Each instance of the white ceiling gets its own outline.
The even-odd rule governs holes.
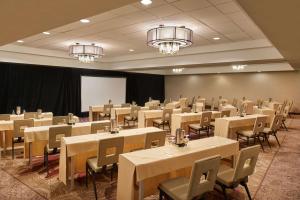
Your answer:
[[[264,39],[265,37],[261,30],[257,27],[247,15],[234,0],[153,0],[153,4],[149,6],[144,6],[138,2],[88,18],[92,22],[88,24],[84,24],[77,22],[60,27],[49,31],[51,35],[38,34],[24,39],[24,43],[18,45],[51,50],[56,50],[63,51],[67,54],[69,45],[73,44],[77,42],[84,43],[95,43],[103,46],[105,53],[105,58],[110,58],[123,55],[138,54],[148,52],[156,52],[157,50],[146,45],[146,31],[161,24],[168,25],[185,26],[194,30],[194,40],[193,47],[250,40]],[[213,40],[213,36],[222,38],[217,41]],[[129,52],[128,49],[134,49],[134,52]]]

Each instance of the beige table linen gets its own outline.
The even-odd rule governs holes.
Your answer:
[[[16,115],[17,114],[14,114],[10,115],[10,120],[20,120],[24,119],[24,114]],[[42,112],[41,118],[53,118],[53,113],[51,112],[44,112],[43,114]]]
[[[117,123],[118,126],[119,124],[119,123],[121,119],[120,119],[121,117],[119,116],[129,115],[131,112],[131,107],[125,107],[121,108],[112,108],[111,111],[111,119],[115,119]],[[141,107],[141,110],[147,110],[150,108],[146,107]]]
[[[225,105],[219,105],[219,111],[231,110],[230,111],[230,116],[236,116],[237,114],[237,108],[229,104]]]
[[[200,119],[203,112],[199,112],[197,113],[184,113],[172,114],[171,123],[171,134],[174,135],[175,135],[176,131],[176,129],[180,128],[184,128],[187,132],[187,125],[191,123],[200,123]],[[221,117],[221,112],[217,111],[212,111],[212,119],[213,119]]]
[[[166,109],[173,109],[181,107],[180,106],[180,102],[178,101],[172,101],[174,102],[167,103],[165,106]]]
[[[104,108],[104,105],[96,105],[92,106],[89,106],[89,120],[90,122],[93,121],[93,113],[99,113],[103,112]],[[114,104],[113,106],[114,108],[118,107],[118,108],[122,106],[119,104]]]
[[[270,108],[270,109],[277,110],[280,105],[282,105],[282,103],[274,101],[270,102],[268,101],[264,101],[264,105]]]
[[[254,111],[254,114],[261,114],[266,115],[268,116],[267,121],[267,123],[271,123],[271,120],[272,122],[274,116],[275,116],[276,111],[273,109],[267,107],[259,108],[256,106],[253,107]]]
[[[144,147],[144,143],[146,134],[152,132],[161,132],[162,130],[158,128],[154,127],[147,127],[149,128],[133,129],[122,130],[117,134],[103,133],[84,135],[80,136],[66,137],[63,138],[61,144],[61,148],[59,168],[59,179],[65,184],[67,184],[67,166],[70,165],[69,168],[72,169],[71,175],[74,175],[75,172],[85,172],[85,163],[87,158],[85,154],[88,153],[89,157],[96,156],[98,141],[102,139],[117,137],[122,136],[124,137],[124,152],[128,152],[134,149],[139,149]],[[75,164],[74,162],[75,156],[78,162]],[[73,163],[72,163],[70,159],[73,159]]]
[[[151,123],[153,119],[162,118],[163,110],[140,110],[138,113],[138,128],[143,128],[149,126],[149,125],[152,126],[152,124]],[[181,109],[173,109],[173,113],[180,113],[181,111]]]
[[[214,134],[215,136],[219,136],[227,138],[231,138],[235,139],[236,137],[235,131],[239,130],[252,128],[254,124],[257,117],[268,117],[267,115],[255,114],[251,115],[248,115],[244,117],[237,116],[231,117],[217,118],[215,121],[215,127]]]
[[[197,102],[195,103],[196,111],[197,112],[201,112],[205,110],[205,103],[201,102]]]
[[[14,127],[13,126],[14,123],[13,120],[8,120],[10,121],[0,121],[0,131],[13,130]],[[34,119],[34,126],[44,126],[51,125],[52,123],[52,119],[50,118],[44,118],[40,119]]]
[[[155,106],[159,106],[160,102],[159,100],[153,100],[145,103],[145,107]]]
[[[210,156],[219,155],[223,158],[237,155],[239,150],[239,146],[238,142],[230,139],[219,137],[211,137],[202,139],[190,141],[186,147],[179,147],[171,145],[167,145],[163,147],[156,148],[128,153],[119,155],[119,168],[117,190],[117,200],[129,200],[138,199],[138,192],[139,188],[141,197],[147,196],[157,191],[157,187],[161,179],[161,175],[170,174],[162,178],[167,179],[171,178],[170,173],[187,168],[191,168],[193,164],[196,160],[202,159]],[[142,191],[144,187],[145,191]]]

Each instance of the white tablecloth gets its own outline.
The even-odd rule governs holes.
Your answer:
[[[147,120],[153,119],[162,118],[163,112],[163,110],[140,110],[138,113],[138,128],[142,128],[147,127]],[[181,111],[181,109],[173,109],[173,113],[180,113]]]
[[[236,116],[237,114],[237,108],[229,104],[225,105],[219,105],[219,110],[221,111],[230,110],[230,116]]]

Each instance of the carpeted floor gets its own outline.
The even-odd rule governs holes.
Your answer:
[[[260,153],[255,172],[249,179],[249,188],[254,199],[268,200],[287,199],[295,200],[300,199],[300,172],[299,168],[300,164],[300,119],[291,119],[288,124],[290,128],[288,132],[282,131],[278,132],[279,139],[282,145],[279,149],[274,138],[269,139],[272,146],[271,150],[266,144],[265,151]],[[54,161],[52,163],[50,176],[46,177],[46,173],[41,159],[35,160],[33,165],[30,169],[27,165],[27,160],[20,159],[16,159],[12,161],[8,155],[0,160],[0,199],[3,200],[13,199],[11,200],[44,199],[55,199],[53,200],[68,199],[73,200],[94,199],[94,195],[91,182],[88,189],[84,185],[84,177],[76,179],[75,188],[71,191],[58,180],[58,163]],[[117,189],[116,176],[111,183],[109,176],[101,175],[97,178],[98,199],[116,199],[116,187]],[[228,191],[228,196],[232,199],[238,200],[247,199],[243,187],[239,187],[233,191]],[[213,190],[207,197],[207,199],[223,199],[222,193]],[[156,194],[145,199],[152,200],[159,199]],[[55,156],[51,159],[55,160]]]

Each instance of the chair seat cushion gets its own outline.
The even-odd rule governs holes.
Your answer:
[[[198,130],[200,130],[201,129],[200,124],[189,124],[188,126],[193,129]]]
[[[247,137],[251,137],[255,135],[254,134],[252,130],[244,130],[242,131],[238,131],[238,133],[242,135]]]
[[[211,126],[215,126],[215,122],[213,121],[211,122],[210,123]]]
[[[229,187],[233,184],[233,180],[234,170],[233,168],[229,168],[229,169],[219,172],[217,176],[217,181]]]
[[[163,120],[161,119],[156,119],[152,121],[154,122],[153,123],[159,124],[163,124]]]
[[[100,117],[109,117],[110,115],[111,114],[100,113]]]
[[[97,173],[101,171],[102,170],[102,166],[98,167],[97,162],[97,157],[95,157],[87,159],[87,162],[89,166],[93,171]]]
[[[60,148],[49,148],[49,145],[47,145],[46,148],[46,152],[49,154],[56,154],[60,153]]]
[[[263,133],[264,133],[268,134],[272,132],[271,128],[264,128]]]
[[[130,121],[137,120],[137,118],[135,117],[129,116],[131,115],[127,115],[123,118],[125,118],[125,120]]]
[[[189,183],[189,179],[185,177],[179,177],[172,179],[162,182],[159,186],[160,189],[164,191],[167,195],[173,199],[180,200],[185,200],[187,199]]]

